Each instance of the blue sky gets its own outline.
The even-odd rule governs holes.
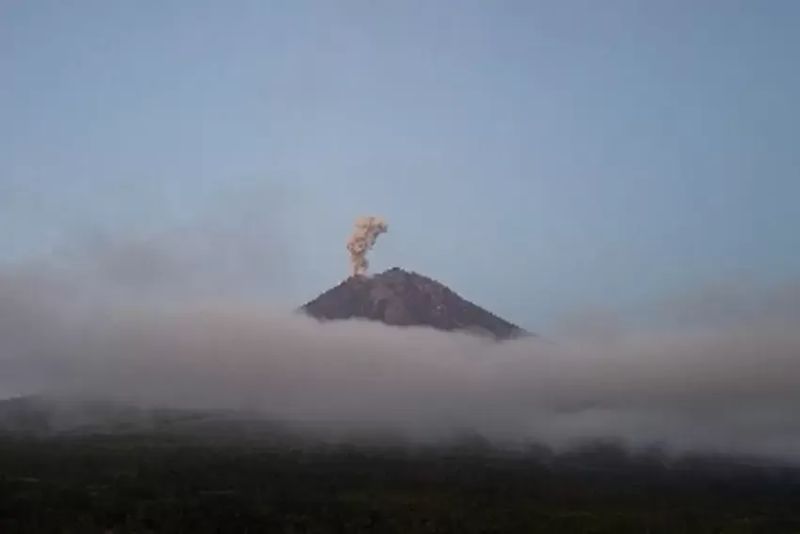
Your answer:
[[[797,279],[800,272],[800,105],[800,3],[792,1],[536,2],[212,1],[43,1],[0,3],[0,260],[13,261],[46,253],[80,232],[143,235],[167,232],[221,209],[263,211],[284,244],[272,261],[289,265],[283,300],[298,302],[339,281],[347,272],[345,240],[356,215],[376,213],[388,218],[391,228],[372,255],[374,270],[400,265],[439,278],[467,297],[532,328],[576,309],[604,308],[632,314],[638,305],[708,284],[745,281],[772,286]]]

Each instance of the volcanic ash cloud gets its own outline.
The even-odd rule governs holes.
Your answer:
[[[369,263],[366,257],[368,251],[372,249],[379,235],[388,231],[388,225],[383,218],[375,216],[360,217],[356,220],[354,229],[347,243],[347,248],[350,254],[351,262],[352,275],[356,276],[366,274],[369,266]]]

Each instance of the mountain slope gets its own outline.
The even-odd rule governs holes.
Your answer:
[[[396,326],[427,326],[446,331],[468,331],[489,335],[498,340],[511,339],[529,334],[519,327],[464,299],[444,285],[427,277],[397,267],[371,277],[353,276],[303,306],[301,310],[313,317],[322,320],[338,320],[356,318],[373,320]]]

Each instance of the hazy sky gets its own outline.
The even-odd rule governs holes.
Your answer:
[[[174,235],[175,228],[238,219],[248,246],[258,248],[263,230],[267,258],[285,278],[274,298],[299,303],[340,280],[349,272],[344,243],[356,215],[381,214],[391,223],[371,258],[375,270],[398,265],[436,277],[468,297],[532,329],[574,308],[606,307],[626,313],[640,303],[711,283],[780,284],[800,276],[800,67],[800,2],[690,1],[637,2],[301,1],[0,1],[0,261],[15,261],[53,250],[78,235]],[[227,261],[223,246],[209,261]]]

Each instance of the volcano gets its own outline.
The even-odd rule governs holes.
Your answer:
[[[446,286],[430,278],[397,267],[371,277],[359,275],[353,276],[301,307],[301,311],[320,320],[342,320],[356,318],[378,321],[393,326],[425,326],[446,331],[463,331],[492,337],[498,340],[506,340],[529,335],[526,331],[514,324],[501,318],[461,297]]]

